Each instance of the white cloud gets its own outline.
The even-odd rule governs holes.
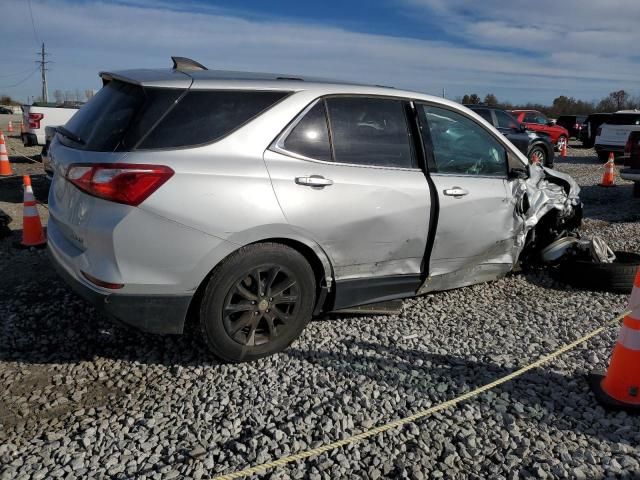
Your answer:
[[[429,9],[442,17],[444,24],[459,28],[461,36],[478,38],[478,47],[461,47],[452,43],[360,33],[333,27],[274,18],[247,19],[225,10],[208,9],[196,12],[169,10],[146,0],[137,0],[139,5],[71,2],[67,0],[33,1],[38,28],[51,53],[50,90],[98,87],[97,72],[101,70],[170,66],[169,55],[189,56],[212,68],[279,72],[311,75],[389,85],[439,94],[444,86],[451,97],[472,91],[483,94],[490,91],[502,98],[518,101],[550,101],[559,94],[588,98],[600,97],[614,89],[625,88],[636,93],[640,71],[638,63],[624,56],[603,56],[586,49],[558,49],[556,54],[522,55],[499,47],[500,42],[509,41],[516,45],[554,42],[564,38],[578,44],[584,41],[584,31],[560,32],[560,21],[541,23],[547,15],[538,15],[540,22],[524,27],[511,24],[511,14],[469,22],[460,19],[457,8],[467,8],[467,2],[460,0],[420,0],[418,7]],[[25,69],[34,58],[35,47],[25,4],[19,0],[4,0],[2,41],[8,52],[2,70],[11,73]],[[38,78],[32,78],[24,87],[6,91],[24,96],[38,93]],[[487,7],[492,11],[503,11],[504,7]]]

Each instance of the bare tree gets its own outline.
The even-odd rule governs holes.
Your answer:
[[[91,99],[94,95],[94,91],[91,89],[86,89],[85,92],[85,97],[87,101]]]
[[[54,97],[56,101],[56,103],[60,104],[63,103],[64,99],[64,95],[62,91],[58,89],[57,88],[54,92]]]

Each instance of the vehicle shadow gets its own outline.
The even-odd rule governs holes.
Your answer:
[[[0,178],[0,202],[15,203],[22,203],[24,197],[23,178],[20,174],[13,177]],[[31,174],[30,176],[35,197],[38,202],[45,204],[48,202],[49,184],[45,174]]]
[[[589,185],[581,187],[580,196],[584,205],[584,212],[585,218],[600,220],[613,223],[634,222],[640,220],[640,198],[633,197],[633,184],[629,183],[618,183],[616,186],[607,188],[599,185]],[[625,205],[624,209],[616,208],[615,205]]]
[[[42,159],[40,154],[30,156],[16,155],[9,155],[9,159],[11,163],[16,164],[33,164],[37,163],[42,164]]]

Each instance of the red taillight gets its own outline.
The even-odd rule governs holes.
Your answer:
[[[29,116],[28,120],[29,128],[32,129],[39,129],[40,127],[40,122],[44,116],[44,114],[38,113],[30,113]]]
[[[81,270],[82,275],[88,280],[92,283],[96,285],[104,288],[113,289],[120,289],[124,287],[124,284],[112,283],[103,281]]]
[[[71,164],[67,171],[66,178],[78,188],[91,195],[111,201],[134,206],[139,205],[169,179],[175,172],[168,166],[132,164]]]

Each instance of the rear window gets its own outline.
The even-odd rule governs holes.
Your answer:
[[[194,146],[213,142],[229,134],[286,96],[289,92],[255,91],[213,91],[154,88],[146,88],[117,81],[111,81],[68,122],[65,128],[77,138],[73,139],[60,135],[62,142],[75,148],[96,151],[126,151],[138,149],[161,149]]]
[[[145,103],[145,93],[141,87],[121,82],[114,81],[109,83],[104,87],[67,122],[65,129],[72,133],[82,141],[76,142],[65,136],[60,136],[63,143],[78,148],[94,151],[115,151],[120,143],[133,118]]]
[[[608,119],[606,123],[613,125],[640,125],[640,113],[635,114],[634,112],[630,114],[614,114]]]

